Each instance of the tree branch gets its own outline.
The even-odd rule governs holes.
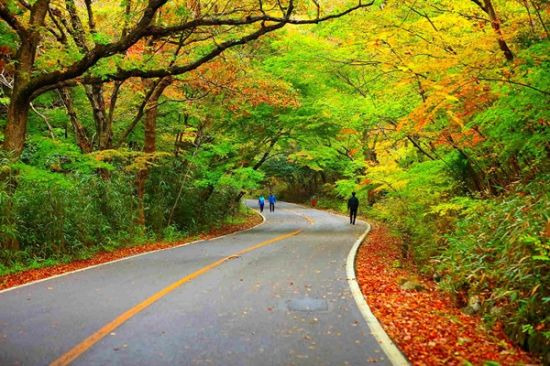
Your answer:
[[[480,2],[482,1],[476,0],[470,0],[474,3],[480,7],[483,11],[487,13],[488,9]]]
[[[152,26],[152,22],[157,11],[168,0],[150,0],[141,18],[137,24],[124,36],[119,41],[104,45],[99,44],[85,54],[83,58],[63,70],[58,70],[32,78],[25,91],[29,96],[36,95],[38,91],[50,90],[62,86],[66,86],[65,82],[79,77],[98,62],[99,60],[125,51],[145,36],[161,37],[202,26],[238,25],[249,25],[262,21],[262,27],[257,31],[237,40],[227,41],[219,45],[213,50],[196,61],[184,66],[175,66],[162,70],[155,70],[145,71],[137,69],[127,70],[121,70],[111,75],[107,75],[102,78],[86,76],[81,79],[86,83],[97,83],[109,80],[120,80],[135,76],[147,78],[181,74],[193,70],[222,53],[225,49],[246,43],[282,27],[287,24],[313,24],[341,17],[358,9],[372,5],[374,1],[364,4],[360,0],[357,5],[337,13],[314,19],[292,19],[291,16],[294,10],[294,4],[291,0],[283,18],[265,15],[257,16],[249,16],[237,19],[215,19],[200,18],[192,20],[177,26],[167,27]],[[265,26],[265,22],[274,22],[275,24]]]
[[[545,95],[550,95],[550,91],[539,89],[535,87],[528,84],[507,79],[488,78],[482,77],[477,77],[477,79],[486,81],[501,82],[520,86],[531,89]]]
[[[280,23],[269,26],[260,28],[259,30],[239,39],[228,41],[221,43],[205,55],[192,62],[185,65],[176,65],[164,68],[152,70],[144,70],[139,68],[124,70],[120,69],[116,73],[100,77],[94,76],[85,76],[81,78],[81,82],[91,84],[105,82],[105,80],[124,80],[132,77],[151,78],[163,77],[173,75],[179,75],[194,70],[203,64],[211,60],[226,50],[236,46],[245,44],[262,36],[283,27],[286,23]]]
[[[27,35],[27,30],[25,26],[10,12],[6,5],[3,1],[0,5],[0,19],[4,20],[11,28],[17,32],[20,38],[25,38]]]

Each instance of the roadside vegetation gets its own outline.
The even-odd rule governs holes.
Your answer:
[[[292,121],[277,123],[279,113],[297,107],[296,94],[286,82],[275,80],[257,64],[257,45],[246,45],[290,23],[316,23],[369,6],[346,3],[313,16],[292,2],[278,6],[250,1],[226,6],[191,1],[53,2],[45,0],[29,1],[10,0],[0,2],[0,119],[2,148],[0,154],[0,274],[88,257],[95,253],[153,241],[178,239],[210,230],[229,220],[237,219],[244,190],[256,187],[263,176],[258,170],[281,137],[287,136],[289,128],[300,127]]]
[[[429,278],[419,276],[413,261],[402,258],[400,238],[391,234],[386,225],[372,222],[372,229],[356,255],[356,275],[361,289],[371,309],[386,331],[413,365],[514,365],[537,364],[538,360],[507,339],[500,324],[490,327],[484,327],[479,316],[459,310],[449,294],[440,290],[436,282]]]
[[[550,361],[550,201],[550,124],[550,44],[548,40],[548,4],[541,2],[502,1],[482,2],[464,1],[392,2],[363,14],[318,27],[312,33],[298,32],[271,45],[281,55],[266,62],[268,68],[300,89],[302,110],[318,109],[310,127],[327,120],[329,124],[313,137],[306,135],[284,156],[270,160],[263,169],[282,198],[302,202],[318,201],[318,206],[346,211],[346,200],[356,190],[361,200],[360,214],[386,223],[403,241],[402,255],[416,261],[422,274],[439,282],[439,287],[450,294],[458,307],[483,317],[488,327],[501,323],[511,340]],[[485,10],[490,2],[498,14],[498,31]]]
[[[550,77],[549,2],[532,0],[345,1],[259,1],[221,2],[141,0],[114,2],[65,0],[61,2],[8,0],[0,4],[0,139],[3,147],[0,157],[0,270],[5,272],[42,263],[82,257],[99,250],[196,234],[222,223],[239,211],[239,200],[247,192],[277,193],[279,198],[306,203],[315,197],[319,206],[345,210],[345,198],[357,190],[363,214],[387,223],[402,240],[402,255],[414,260],[422,274],[435,279],[461,309],[482,316],[489,326],[501,323],[511,340],[550,362],[550,189]]]

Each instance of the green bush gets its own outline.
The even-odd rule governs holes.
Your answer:
[[[550,195],[543,180],[519,187],[513,192],[501,197],[489,200],[469,200],[456,223],[456,230],[446,236],[448,244],[438,257],[440,262],[437,268],[443,274],[443,285],[463,301],[474,295],[481,299],[483,316],[490,323],[497,321],[505,323],[508,334],[519,343],[539,353],[550,348],[550,306],[550,245],[544,231],[549,220],[550,204]]]
[[[239,191],[229,184],[218,184],[214,181],[206,184],[196,184],[201,172],[197,170],[191,171],[192,175],[187,177],[187,167],[179,161],[170,158],[160,159],[157,166],[149,170],[144,201],[146,226],[138,225],[139,208],[135,185],[136,172],[125,168],[127,164],[123,155],[119,154],[106,163],[87,155],[83,155],[71,145],[36,137],[29,142],[21,161],[14,163],[5,158],[1,161],[2,178],[0,185],[0,273],[6,273],[72,259],[88,257],[99,250],[109,250],[150,240],[175,240],[222,224],[228,217],[237,213],[240,204],[235,199]],[[170,223],[169,218],[180,189],[181,193]]]

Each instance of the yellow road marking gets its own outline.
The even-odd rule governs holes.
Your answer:
[[[210,264],[186,276],[175,282],[151,296],[142,302],[129,309],[88,337],[50,364],[50,366],[57,366],[68,365],[102,339],[131,318],[177,288],[184,284],[218,266],[229,260],[250,252],[254,250],[299,234],[303,230],[298,230],[264,241],[221,259]]]
[[[295,214],[304,218],[309,224],[313,225],[315,223],[314,220],[310,217],[304,214],[296,213],[298,212],[292,212]]]
[[[308,216],[304,215],[303,216],[309,224],[313,225],[314,224],[314,220]]]

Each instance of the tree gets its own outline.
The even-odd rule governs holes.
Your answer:
[[[491,25],[497,36],[497,40],[500,48],[504,55],[507,61],[511,61],[515,58],[507,43],[504,37],[503,33],[501,29],[501,22],[497,14],[494,6],[492,0],[470,0],[477,5],[488,15],[491,22]]]
[[[11,0],[0,3],[0,18],[18,35],[19,43],[15,56],[14,85],[10,96],[3,148],[18,157],[22,152],[26,135],[29,106],[32,99],[48,90],[80,84],[91,85],[88,95],[95,108],[97,122],[105,122],[103,103],[101,99],[102,92],[96,87],[107,81],[122,81],[132,77],[155,78],[184,74],[217,57],[226,49],[245,44],[283,27],[288,24],[313,24],[340,17],[356,10],[370,6],[373,2],[363,4],[360,0],[356,5],[334,14],[323,15],[316,1],[312,3],[317,7],[316,17],[300,19],[296,17],[307,3],[253,1],[230,7],[223,7],[214,2],[208,9],[199,10],[200,2],[169,2],[165,0],[148,0],[144,6],[138,4],[141,10],[123,11],[124,17],[129,17],[128,26],[114,39],[101,32],[94,20],[92,1],[85,1],[88,18],[88,29],[84,29],[76,11],[73,0],[66,1],[62,12],[48,0],[38,0],[31,5],[24,1]],[[170,66],[125,63],[124,52],[149,36],[170,44],[179,35],[188,33],[195,35],[188,44],[187,57]],[[64,51],[54,53],[68,60],[45,68],[38,68],[42,53],[37,50],[49,42],[65,42],[67,25],[63,21],[64,12],[70,14],[74,41],[78,50],[73,50],[68,45]],[[107,126],[101,126],[100,145],[108,146],[111,137]],[[162,12],[168,16],[166,24],[155,25],[154,19]],[[195,10],[191,15],[188,5]],[[93,42],[91,46],[87,46],[88,39]],[[209,46],[205,50],[205,41]]]

